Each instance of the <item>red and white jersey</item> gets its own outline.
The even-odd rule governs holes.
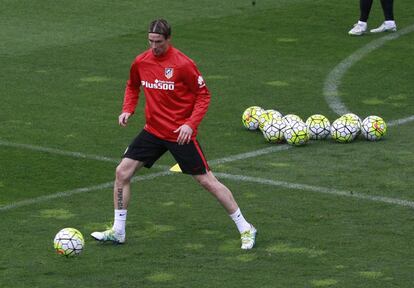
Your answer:
[[[170,141],[177,141],[178,133],[172,132],[185,123],[193,129],[192,141],[196,138],[197,132],[197,128],[207,111],[210,101],[210,93],[201,75],[194,62],[180,51],[174,47],[170,46],[164,55],[159,56],[155,56],[150,49],[137,56],[131,66],[129,79],[125,91],[123,106],[123,112],[134,113],[138,100],[140,89],[144,91],[146,103],[145,109],[146,121],[144,129],[162,139]]]

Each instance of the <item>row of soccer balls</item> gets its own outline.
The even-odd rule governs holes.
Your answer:
[[[298,116],[294,114],[288,114],[284,116],[279,112],[273,109],[267,110],[257,106],[253,106],[246,109],[242,116],[242,122],[245,128],[249,130],[255,130],[260,129],[268,142],[273,143],[279,143],[285,141],[289,144],[296,146],[304,145],[311,139],[318,140],[330,137],[338,142],[343,143],[352,142],[358,135],[362,134],[367,140],[376,141],[380,139],[385,135],[387,128],[385,121],[381,117],[375,116],[368,116],[362,121],[356,114],[350,113],[343,115],[337,119],[331,124],[325,116],[318,114],[310,116],[305,122]]]

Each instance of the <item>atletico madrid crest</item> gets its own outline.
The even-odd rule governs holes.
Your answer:
[[[172,68],[165,68],[165,77],[168,79],[172,78],[173,76],[174,69]]]

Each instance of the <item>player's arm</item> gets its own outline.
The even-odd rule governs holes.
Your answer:
[[[210,102],[211,96],[209,91],[200,72],[197,68],[194,63],[190,63],[192,64],[187,67],[188,72],[186,74],[186,82],[190,89],[194,94],[196,99],[195,100],[195,104],[191,116],[187,119],[186,124],[194,130],[196,130],[199,125],[204,117],[208,109]]]
[[[126,126],[129,118],[135,111],[135,109],[138,103],[140,88],[141,83],[137,67],[136,61],[134,61],[130,69],[130,75],[126,85],[122,109],[122,113],[118,116],[119,125]]]
[[[177,142],[180,145],[188,143],[191,141],[194,130],[195,131],[202,120],[206,112],[207,112],[210,101],[210,93],[205,84],[200,72],[197,68],[194,63],[190,62],[187,66],[183,75],[185,75],[184,81],[188,86],[190,90],[194,93],[195,97],[195,102],[193,110],[190,117],[187,119],[186,123],[182,125],[173,132],[178,133]]]

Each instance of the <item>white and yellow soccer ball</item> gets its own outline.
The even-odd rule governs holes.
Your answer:
[[[259,117],[264,113],[264,109],[258,106],[251,106],[244,111],[242,115],[242,122],[245,128],[249,130],[256,130],[259,126]]]
[[[348,118],[352,119],[357,122],[358,127],[358,131],[357,136],[361,133],[361,129],[362,123],[361,118],[357,115],[353,113],[347,113],[343,115],[340,117]]]
[[[278,117],[282,118],[283,117],[282,113],[274,109],[269,109],[264,111],[269,114],[273,117]]]
[[[309,138],[308,130],[306,124],[302,121],[291,121],[284,130],[284,137],[287,143],[294,146],[300,146],[305,144],[308,142]]]
[[[352,142],[357,136],[359,131],[358,122],[353,119],[349,117],[340,117],[333,122],[330,129],[331,133],[331,137],[336,141],[341,143],[345,143]]]
[[[263,133],[263,129],[265,122],[269,121],[274,118],[281,118],[282,116],[282,115],[279,111],[272,109],[267,109],[269,110],[264,110],[264,112],[260,115],[259,120],[259,128]]]
[[[80,231],[74,228],[64,228],[57,233],[54,239],[54,248],[58,254],[63,255],[67,257],[77,256],[83,251],[85,244],[83,236]]]
[[[268,142],[273,143],[279,143],[283,141],[284,139],[284,131],[286,127],[286,125],[280,117],[274,117],[264,123],[262,131],[264,137]]]
[[[273,115],[266,112],[266,109],[259,117],[259,124],[258,128],[263,132],[263,128],[266,122],[269,122],[272,118],[273,120]]]
[[[303,121],[298,115],[294,114],[288,114],[282,117],[282,118],[284,122],[288,125],[292,122],[303,122]]]
[[[387,127],[386,123],[381,117],[373,115],[366,117],[362,122],[362,126],[361,128],[362,134],[365,138],[366,139],[370,141],[375,141],[379,140],[385,135],[387,131]]]
[[[306,123],[307,126],[310,139],[316,140],[323,139],[327,138],[330,133],[330,122],[326,116],[319,114],[314,114],[307,118]]]

